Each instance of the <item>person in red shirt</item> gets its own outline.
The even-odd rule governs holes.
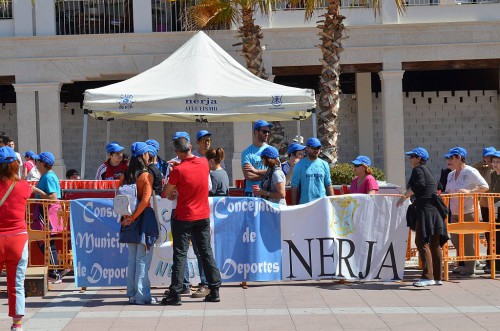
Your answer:
[[[182,291],[187,253],[189,246],[189,238],[193,237],[193,245],[196,245],[201,257],[210,292],[203,300],[207,302],[219,302],[219,288],[221,284],[221,277],[215,261],[211,245],[208,192],[208,183],[206,179],[209,175],[209,166],[206,158],[200,158],[193,155],[189,135],[185,132],[177,132],[173,138],[173,146],[176,153],[181,162],[173,165],[165,191],[167,196],[171,198],[171,193],[176,189],[178,201],[174,217],[171,221],[171,228],[173,239],[173,257],[172,276],[169,294],[160,302],[164,305],[182,305],[180,293]]]
[[[109,155],[108,160],[99,167],[96,173],[95,180],[119,180],[120,178],[125,172],[127,168],[127,162],[123,158],[123,153],[124,147],[123,147],[116,143],[110,143],[106,146],[106,150]]]
[[[9,315],[14,320],[10,331],[22,331],[21,321],[25,313],[25,298],[24,281],[26,269],[28,261],[28,237],[25,216],[27,200],[32,195],[32,188],[25,180],[20,180],[18,174],[20,166],[15,153],[13,149],[9,147],[0,147],[0,274],[5,263],[6,268]]]

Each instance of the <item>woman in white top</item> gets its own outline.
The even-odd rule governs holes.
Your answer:
[[[468,151],[461,147],[456,147],[449,150],[445,157],[447,161],[448,168],[452,170],[448,175],[446,189],[446,193],[479,193],[486,192],[489,188],[488,184],[480,174],[478,170],[470,166],[466,165],[465,160]],[[464,222],[474,222],[474,201],[472,197],[466,197],[464,200]],[[463,275],[472,275],[475,271],[475,261],[465,261],[465,267],[456,268],[453,272]],[[465,256],[474,256],[474,240],[473,235],[465,235],[464,240]],[[452,214],[452,222],[457,222],[459,217],[459,198],[452,198],[450,201],[450,207]],[[451,240],[458,251],[459,240],[457,234],[451,234]]]

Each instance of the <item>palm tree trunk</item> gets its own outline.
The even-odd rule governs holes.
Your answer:
[[[242,40],[242,52],[246,62],[248,70],[258,77],[268,80],[269,75],[265,72],[265,68],[263,62],[263,50],[261,44],[263,37],[260,26],[255,24],[254,23],[254,8],[251,6],[247,6],[241,8],[242,18],[242,25],[238,28],[239,34],[236,36]],[[285,137],[284,129],[280,122],[276,121],[277,122],[272,122],[273,126],[270,137],[269,143],[279,150],[283,146]]]
[[[345,39],[345,28],[343,21],[346,17],[340,14],[341,0],[330,0],[327,12],[323,16],[325,18],[319,21],[318,27],[321,31],[319,34],[322,42],[320,47],[322,52],[322,71],[320,77],[319,91],[318,132],[318,136],[322,144],[322,158],[332,166],[337,162],[337,142],[338,134],[337,121],[339,106],[339,96],[340,90],[339,86],[340,76],[340,54],[343,50],[342,45],[342,40]]]

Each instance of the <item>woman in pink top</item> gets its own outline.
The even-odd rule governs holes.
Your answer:
[[[379,189],[376,179],[372,176],[371,161],[369,157],[361,155],[359,155],[356,159],[351,162],[354,166],[354,171],[356,175],[352,182],[350,186],[350,193],[352,194],[356,193],[367,194],[376,194]]]

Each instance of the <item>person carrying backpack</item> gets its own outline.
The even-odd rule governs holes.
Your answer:
[[[121,219],[120,242],[127,243],[129,252],[128,259],[127,286],[127,295],[130,304],[136,304],[140,305],[156,303],[155,299],[151,297],[151,287],[148,273],[151,263],[153,250],[151,249],[158,238],[159,234],[156,217],[154,211],[150,205],[150,199],[153,193],[152,187],[153,177],[148,171],[150,146],[143,142],[134,142],[131,147],[131,151],[132,157],[128,168],[120,179],[120,186],[136,184],[137,196],[137,204],[135,209],[131,215],[123,215]]]

